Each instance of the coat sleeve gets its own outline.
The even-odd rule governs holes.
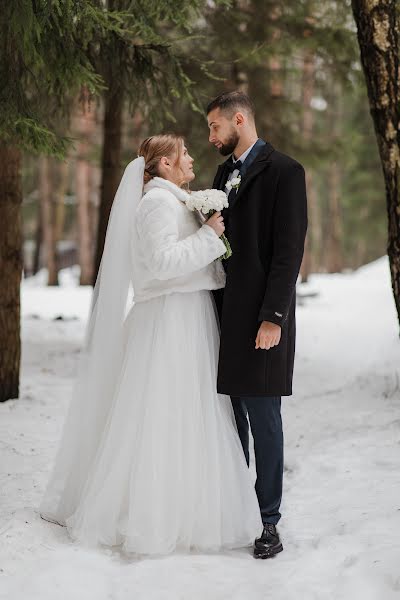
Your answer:
[[[282,326],[287,319],[297,280],[303,256],[305,238],[307,227],[307,203],[304,168],[298,163],[287,166],[281,170],[277,185],[276,198],[273,217],[273,244],[272,259],[268,276],[265,294],[259,316],[259,321],[269,321]]]
[[[178,240],[178,217],[175,204],[176,198],[170,198],[164,194],[160,195],[152,194],[141,203],[136,214],[136,223],[139,237],[143,245],[145,263],[155,279],[166,280],[192,273],[203,268],[225,253],[226,249],[222,241],[211,227],[204,224],[198,231],[182,240]]]

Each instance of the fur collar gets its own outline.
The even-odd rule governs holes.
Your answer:
[[[156,176],[149,181],[144,187],[144,193],[146,193],[153,189],[158,188],[165,189],[169,191],[177,198],[183,202],[186,202],[189,197],[189,193],[184,190],[172,182],[168,180],[161,177]]]

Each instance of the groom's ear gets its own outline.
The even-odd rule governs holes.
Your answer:
[[[236,125],[241,126],[246,122],[246,118],[244,114],[240,112],[237,112],[234,117],[234,121]]]

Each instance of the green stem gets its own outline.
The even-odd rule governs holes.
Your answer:
[[[223,261],[224,260],[228,259],[232,254],[232,250],[229,241],[225,235],[226,234],[221,234],[220,238],[223,242],[224,243],[226,248],[226,253],[221,257]],[[210,210],[207,214],[207,216],[211,216],[217,212],[216,210]]]
[[[222,234],[221,239],[225,245],[226,249],[227,249],[226,253],[222,256],[222,259],[225,260],[232,256],[232,250],[229,241],[225,235],[226,234]]]

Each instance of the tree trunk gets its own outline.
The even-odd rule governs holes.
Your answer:
[[[122,119],[124,99],[121,89],[114,90],[111,86],[106,93],[105,102],[105,111],[103,131],[102,166],[100,204],[98,224],[96,253],[93,277],[93,283],[95,282],[100,264],[103,251],[106,232],[110,213],[114,197],[118,187],[121,174],[120,170],[121,156],[121,149]]]
[[[307,170],[306,177],[308,204],[308,212],[310,225],[306,239],[304,256],[301,268],[301,274],[302,282],[307,282],[310,273],[315,271],[316,258],[319,251],[320,233],[320,223],[317,198],[316,196],[313,175],[311,170]],[[315,58],[313,50],[306,49],[303,56],[302,99],[303,110],[302,113],[302,137],[307,150],[312,141],[313,128],[314,124],[314,117],[311,103],[314,91],[315,73]]]
[[[68,180],[68,161],[63,161],[58,164],[58,169],[59,179],[55,194],[55,203],[54,226],[54,232],[56,244],[62,239],[64,230],[65,216],[65,195],[67,190]],[[58,267],[59,257],[57,251],[57,269]]]
[[[328,234],[326,242],[326,268],[329,273],[334,273],[342,271],[343,267],[343,238],[342,211],[340,199],[341,181],[341,171],[338,163],[335,159],[329,167],[328,181],[329,207],[329,217]]]
[[[387,249],[389,258],[393,292],[400,324],[400,86],[399,57],[400,53],[399,30],[399,17],[396,0],[352,0],[352,7],[357,29],[362,64],[366,81],[371,113],[374,124],[385,181],[388,222],[388,242]]]
[[[42,237],[45,250],[45,261],[48,271],[48,279],[47,283],[49,286],[58,285],[58,276],[56,258],[56,246],[54,220],[54,209],[52,195],[52,187],[51,176],[49,167],[50,163],[50,159],[43,155],[39,160],[39,191],[41,211]]]
[[[36,223],[35,240],[35,245],[33,258],[32,271],[32,275],[36,275],[40,268],[40,258],[42,242],[42,230],[41,215],[41,211],[40,200],[38,206]]]
[[[22,270],[22,234],[21,215],[22,193],[20,175],[21,157],[19,149],[0,142],[0,212],[2,232],[0,239],[0,401],[5,401],[12,398],[17,398],[19,394],[19,374],[21,350],[20,333],[20,286]]]
[[[276,99],[281,99],[283,96],[282,66],[280,60],[276,57],[272,56],[269,60],[270,82],[270,97],[275,100]]]
[[[238,90],[247,94],[249,85],[248,78],[246,71],[243,69],[243,65],[239,67],[238,63],[234,62],[232,66],[232,78],[233,84],[236,90]]]
[[[94,108],[89,105],[87,92],[84,89],[83,94],[86,94],[86,100],[83,108],[77,116],[77,124],[79,135],[79,142],[77,148],[78,153],[76,163],[76,188],[78,231],[78,250],[80,269],[80,285],[91,285],[93,277],[93,261],[91,220],[92,216],[91,205],[91,188],[92,170],[89,160],[90,144],[95,126],[95,121]]]
[[[76,165],[76,180],[77,214],[78,236],[78,260],[80,267],[80,285],[91,285],[93,268],[91,241],[90,204],[90,166],[87,160],[78,159]]]
[[[308,209],[309,225],[305,243],[305,250],[300,272],[302,282],[307,282],[310,274],[320,271],[321,263],[321,224],[320,211],[316,189],[314,174],[312,169],[307,169],[306,174],[307,199]]]
[[[328,168],[328,222],[324,241],[325,259],[325,267],[329,273],[341,272],[343,268],[343,219],[341,198],[342,180],[342,173],[338,158],[333,158]],[[342,134],[342,129],[341,124],[343,120],[342,97],[342,88],[340,84],[331,80],[331,93],[328,97],[328,106],[327,117],[331,125],[331,132],[330,143],[337,157],[337,150]]]
[[[100,196],[99,198],[101,183],[101,169],[98,163],[93,164],[91,169],[90,188],[91,206],[90,204],[91,214],[90,218],[91,226],[91,232],[90,232],[92,243],[93,252],[92,265],[92,284],[93,280],[93,275],[95,255],[97,234],[99,216],[99,212]],[[138,144],[132,148],[132,157],[136,154],[138,148]],[[99,131],[97,127],[95,131]]]

